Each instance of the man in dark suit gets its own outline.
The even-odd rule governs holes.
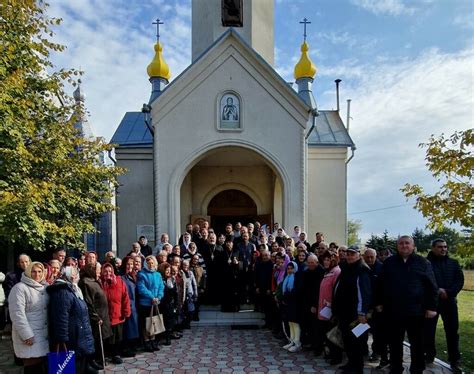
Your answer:
[[[240,290],[239,294],[239,298],[242,303],[250,303],[250,288],[253,287],[253,256],[256,251],[255,245],[249,241],[249,234],[247,230],[242,230],[241,238],[242,240],[237,244],[237,248],[239,255],[239,286]]]
[[[387,320],[387,326],[390,351],[390,374],[403,374],[403,342],[406,332],[410,345],[411,359],[410,374],[422,374],[425,367],[423,338],[425,319],[433,319],[437,314],[438,288],[430,262],[423,257],[416,254],[414,242],[412,236],[401,236],[397,242],[397,253],[385,260],[380,275],[379,288],[375,305],[377,312],[385,312]]]
[[[461,373],[460,363],[459,338],[458,332],[459,326],[458,310],[456,298],[458,293],[461,291],[464,284],[464,276],[461,268],[458,262],[448,256],[448,246],[445,240],[441,239],[435,239],[432,243],[432,248],[427,257],[432,266],[438,287],[439,302],[437,311],[438,315],[426,323],[425,330],[425,357],[427,362],[433,362],[436,355],[435,341],[436,327],[439,315],[441,315],[445,332],[448,354],[448,360],[454,373]]]

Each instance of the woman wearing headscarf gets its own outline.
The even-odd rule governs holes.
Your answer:
[[[54,260],[50,260],[48,264],[49,266],[49,272],[47,281],[48,281],[49,284],[55,283],[53,282],[60,276],[61,270],[61,264],[58,260],[52,259]]]
[[[296,249],[297,253],[297,254],[294,261],[295,261],[298,267],[298,272],[301,273],[306,270],[307,266],[306,262],[308,255],[308,253],[304,244],[299,244]]]
[[[112,329],[112,334],[107,343],[108,353],[112,358],[112,363],[117,364],[122,364],[123,362],[120,356],[120,351],[123,334],[123,324],[130,315],[130,302],[126,286],[121,277],[115,275],[113,265],[110,263],[105,263],[102,267],[100,281],[108,302],[109,316],[110,322]]]
[[[189,329],[191,320],[195,311],[195,303],[198,297],[198,293],[197,284],[193,272],[189,269],[190,265],[189,260],[184,260],[182,263],[181,275],[184,282],[184,297],[185,297],[183,305],[184,319],[182,324],[182,328]]]
[[[98,371],[90,366],[88,362],[90,357],[94,354],[94,341],[90,324],[87,306],[81,290],[78,285],[79,277],[78,271],[75,267],[67,266],[62,269],[60,277],[50,286],[47,289],[50,299],[49,310],[50,342],[53,350],[65,349],[68,351],[74,351],[76,359],[76,374],[91,373],[98,373]]]
[[[136,353],[136,341],[139,337],[138,316],[136,301],[136,287],[137,275],[134,266],[134,258],[128,256],[123,259],[122,268],[122,279],[126,286],[130,303],[130,316],[125,321],[123,327],[122,357],[134,357]]]
[[[299,281],[299,277],[295,277],[298,270],[298,266],[293,260],[286,266],[286,276],[283,282],[282,289],[282,313],[284,321],[288,323],[290,332],[289,343],[283,347],[290,352],[296,352],[301,350],[301,345],[300,336],[301,338],[300,320],[301,320],[298,296],[300,286]]]
[[[104,369],[103,368],[101,353],[101,344],[103,344],[104,340],[112,336],[112,331],[109,318],[108,303],[107,298],[98,280],[101,271],[96,269],[100,268],[100,264],[96,263],[87,263],[82,270],[82,276],[79,282],[79,287],[80,287],[87,305],[90,322],[95,343],[96,359],[91,361],[90,363],[92,367],[98,370]],[[100,338],[102,334],[102,343]],[[98,331],[100,327],[101,332]]]
[[[318,318],[317,341],[317,345],[321,350],[324,342],[329,349],[329,353],[327,357],[330,361],[331,365],[339,364],[342,360],[342,350],[337,346],[333,344],[328,340],[326,335],[328,331],[332,329],[334,325],[327,313],[321,313],[324,308],[331,311],[330,316],[332,313],[332,301],[336,282],[341,272],[339,265],[339,259],[335,251],[329,250],[320,255],[320,262],[324,269],[324,274],[320,284],[318,307],[316,310],[311,310],[317,314]]]
[[[46,312],[48,303],[48,296],[45,289],[47,284],[44,280],[45,276],[45,269],[42,263],[38,262],[32,262],[25,270],[21,277],[20,282],[15,285],[10,292],[8,300],[10,317],[12,322],[12,338],[15,355],[23,360],[25,374],[32,373],[46,373],[46,365],[45,358],[49,350],[48,339],[48,321]]]
[[[272,293],[274,297],[274,306],[277,313],[274,322],[273,330],[273,334],[279,338],[285,338],[283,327],[282,304],[282,288],[284,277],[285,279],[287,265],[290,261],[289,256],[284,253],[284,248],[279,247],[278,251],[275,254],[275,265],[272,274]]]
[[[47,261],[43,263],[45,274],[44,279],[47,284],[49,285],[53,283],[54,283],[55,277],[53,277],[52,272],[53,272],[52,268]]]
[[[137,274],[137,288],[139,312],[139,321],[143,334],[145,351],[150,352],[157,351],[159,350],[158,341],[155,336],[147,333],[146,328],[146,318],[152,314],[156,314],[157,308],[164,294],[164,286],[162,278],[160,274],[157,270],[157,259],[151,255],[146,257],[145,261],[145,265],[141,271]]]
[[[177,318],[178,298],[178,294],[176,282],[171,273],[171,265],[167,263],[161,263],[158,268],[164,282],[164,295],[160,305],[160,311],[163,315],[164,322],[166,330],[165,335],[165,341],[164,345],[171,345],[171,338],[178,339],[181,337],[174,332],[176,326]]]

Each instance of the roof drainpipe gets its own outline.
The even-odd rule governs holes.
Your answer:
[[[350,117],[350,107],[351,99],[348,99],[347,102],[347,112],[346,127],[348,132],[349,132],[349,128],[350,120],[352,117]],[[354,145],[351,148],[351,156],[346,160],[346,164],[348,164],[354,157],[354,156],[356,148]]]
[[[350,118],[351,119],[350,115],[351,99],[347,99],[347,111],[346,128],[349,133]]]
[[[108,156],[111,161],[112,161],[114,165],[118,162],[117,161],[112,155],[112,149],[110,149],[106,152],[108,152]]]
[[[348,164],[354,157],[356,148],[357,147],[353,146],[351,148],[351,156],[347,159],[345,163]]]
[[[340,110],[340,106],[339,91],[339,85],[342,80],[341,79],[337,79],[335,80],[336,86],[336,90],[337,112],[341,111]]]
[[[305,140],[307,140],[311,134],[315,127],[315,125],[316,117],[319,116],[319,111],[318,113],[317,109],[314,109],[310,111],[310,112],[312,116],[312,124],[310,128],[305,137]]]
[[[150,122],[150,114],[152,109],[150,105],[151,104],[148,104],[144,103],[142,107],[142,113],[144,113],[144,121],[146,125],[152,136],[153,138],[154,136],[154,129],[151,123]]]

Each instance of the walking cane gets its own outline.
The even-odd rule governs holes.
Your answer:
[[[99,333],[101,349],[102,359],[103,364],[104,368],[104,372],[105,372],[106,362],[105,358],[103,342],[102,337],[102,332],[101,325],[102,324],[98,323],[99,327]]]

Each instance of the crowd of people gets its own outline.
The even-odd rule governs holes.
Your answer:
[[[345,352],[348,361],[338,368],[347,373],[362,373],[365,360],[378,362],[378,368],[390,367],[390,373],[403,373],[403,341],[407,332],[411,353],[410,373],[422,373],[426,362],[432,362],[436,354],[434,342],[438,314],[443,319],[452,371],[460,372],[460,360],[456,296],[463,286],[463,273],[458,263],[447,255],[447,244],[443,239],[435,240],[428,259],[416,254],[413,238],[402,235],[397,242],[397,251],[365,249],[325,242],[323,233],[316,233],[315,242],[309,244],[307,234],[297,225],[289,236],[276,222],[272,229],[258,223],[226,225],[224,232],[216,233],[205,221],[201,226],[189,224],[176,244],[172,244],[168,235],[164,232],[154,249],[141,236],[126,256],[121,258],[109,251],[101,263],[94,252],[86,252],[78,258],[68,257],[64,249],[56,249],[48,263],[32,261],[25,253],[19,256],[16,270],[7,274],[2,285],[7,299],[15,355],[22,360],[25,373],[46,373],[46,354],[51,351],[72,350],[76,354],[76,373],[96,373],[109,361],[121,365],[123,357],[133,357],[140,349],[150,353],[181,338],[183,329],[189,329],[193,321],[198,321],[200,304],[220,305],[222,312],[236,312],[242,309],[254,308],[265,315],[264,328],[272,329],[275,339],[282,339],[282,347],[291,353],[310,348],[318,356],[323,354],[331,365],[342,364]],[[160,315],[164,324],[162,333],[150,331],[149,318]],[[373,336],[370,350],[368,343],[369,332]]]

